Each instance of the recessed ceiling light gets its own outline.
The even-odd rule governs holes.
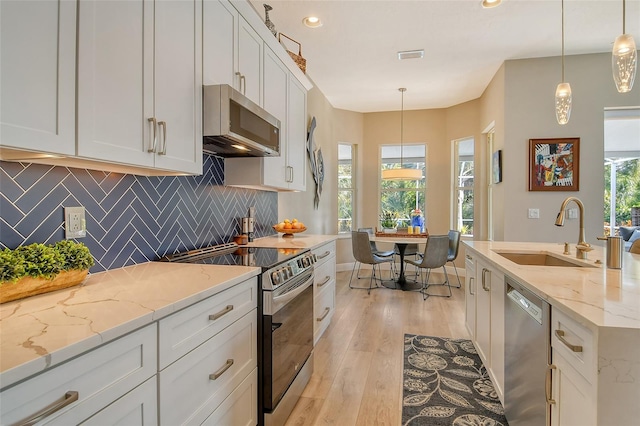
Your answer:
[[[501,4],[501,0],[482,0],[482,4],[481,2],[483,8],[490,8],[495,7]]]
[[[310,17],[305,17],[302,22],[306,26],[312,28],[317,28],[322,26],[323,24],[321,20],[318,17],[314,16],[308,16]]]
[[[402,51],[397,52],[398,58],[400,60],[408,59],[412,59],[416,58],[420,59],[424,57],[424,51],[425,50],[421,49],[420,50],[416,50]]]

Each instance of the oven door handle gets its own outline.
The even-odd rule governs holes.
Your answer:
[[[314,275],[312,274],[309,279],[299,286],[293,290],[282,295],[273,298],[273,315],[295,298],[302,293],[310,286],[313,284],[314,279]]]

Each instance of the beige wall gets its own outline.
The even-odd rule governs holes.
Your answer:
[[[595,236],[602,234],[603,185],[603,109],[609,107],[640,106],[640,84],[636,84],[631,94],[618,94],[611,78],[610,53],[565,57],[566,80],[572,84],[573,106],[570,122],[564,126],[557,125],[553,108],[555,87],[560,79],[560,57],[507,61],[497,71],[481,98],[445,109],[405,111],[404,143],[427,143],[427,225],[431,233],[444,233],[450,228],[451,190],[451,141],[473,135],[476,141],[475,239],[488,239],[488,220],[492,221],[495,240],[570,242],[577,240],[578,227],[577,220],[567,220],[565,228],[556,228],[553,223],[562,200],[569,195],[580,197],[587,209],[586,222],[588,243],[596,244]],[[322,147],[325,163],[325,177],[319,210],[313,210],[313,177],[307,172],[307,193],[279,193],[279,214],[281,218],[292,216],[304,221],[311,232],[332,234],[337,232],[337,143],[344,142],[358,144],[359,188],[357,196],[359,209],[356,226],[376,226],[378,215],[379,150],[381,144],[398,143],[400,136],[400,111],[363,114],[334,109],[320,91],[315,87],[308,94],[308,117],[315,116],[318,124],[315,135],[316,145]],[[580,192],[529,192],[527,184],[528,168],[528,138],[581,137]],[[489,157],[486,139],[483,133],[490,125],[495,129],[494,149],[503,149],[503,182],[492,187],[493,216],[488,218],[486,201]],[[351,244],[349,239],[338,240],[338,264],[351,262]],[[527,208],[540,208],[540,220],[527,219]],[[463,266],[463,255],[456,264]]]
[[[567,220],[562,228],[554,227],[554,221],[563,200],[568,196],[577,196],[586,207],[585,223],[587,243],[597,244],[596,236],[603,234],[604,148],[604,109],[609,107],[640,106],[640,84],[636,84],[631,93],[618,94],[612,79],[610,53],[570,56],[565,58],[565,79],[571,84],[573,103],[570,122],[563,126],[557,125],[554,109],[554,95],[556,86],[560,81],[561,58],[547,58],[507,61],[505,71],[503,174],[503,184],[498,185],[504,192],[504,202],[500,199],[494,201],[504,224],[504,241],[520,241],[577,242],[579,229],[578,219]],[[555,138],[560,137],[580,137],[580,171],[578,192],[528,192],[528,139],[533,138]],[[527,219],[527,208],[540,208],[540,219]],[[572,203],[569,207],[577,207]]]

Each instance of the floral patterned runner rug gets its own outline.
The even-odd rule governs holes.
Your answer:
[[[455,339],[405,334],[403,380],[403,398],[402,421],[403,426],[432,425],[469,426],[474,425],[480,426],[507,425],[503,408],[492,383],[471,341],[466,339]]]

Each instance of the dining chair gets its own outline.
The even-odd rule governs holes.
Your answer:
[[[386,251],[378,249],[375,241],[370,240],[370,244],[372,253],[380,257],[386,258],[387,257],[394,256],[395,253],[394,250],[390,250]],[[367,232],[370,236],[375,235],[374,228],[366,227],[364,228],[358,228],[358,232]],[[391,262],[391,269],[395,275],[395,262]],[[359,275],[360,267],[358,267],[358,271],[357,278],[359,279],[364,278]]]
[[[447,263],[452,263],[458,282],[458,286],[453,286],[460,289],[461,283],[455,262],[458,255],[461,232],[456,230],[450,230],[448,233],[449,244],[448,251]]]
[[[629,250],[630,253],[639,254],[640,254],[640,238],[639,240],[635,240],[632,244]]]
[[[379,288],[379,286],[373,286],[373,281],[375,280],[382,281],[380,265],[387,262],[392,262],[393,260],[392,256],[382,257],[373,253],[369,238],[369,233],[362,231],[352,231],[352,245],[353,255],[357,263],[372,265],[372,272],[369,278],[370,280],[369,287],[357,287],[352,285],[352,280],[356,266],[355,262],[349,282],[349,287],[353,289],[367,289],[369,295],[372,288]],[[376,265],[378,268],[378,273],[380,276],[376,279]]]
[[[423,255],[419,262],[405,259],[405,263],[410,264],[421,270],[426,270],[426,274],[420,274],[421,278],[422,286],[420,290],[425,301],[429,296],[446,297],[451,297],[452,294],[447,273],[445,266],[448,260],[449,246],[449,239],[448,235],[429,235],[425,247]],[[432,269],[436,269],[441,267],[443,269],[445,280],[443,283],[429,283],[430,274]],[[444,286],[448,287],[449,295],[429,294],[427,291],[430,286]]]

